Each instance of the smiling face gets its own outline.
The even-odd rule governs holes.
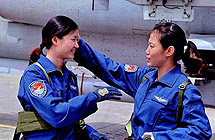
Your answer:
[[[79,43],[80,38],[78,29],[76,30],[74,30],[70,32],[61,39],[60,39],[56,37],[55,38],[54,40],[57,40],[55,41],[56,43],[56,50],[55,50],[57,57],[64,60],[67,59],[72,59],[74,58],[74,54],[77,48],[79,48],[78,41]]]
[[[164,50],[159,40],[160,34],[158,31],[153,31],[150,35],[150,37],[148,43],[148,47],[146,51],[145,50],[147,61],[147,66],[160,68],[161,67],[163,66],[166,61],[167,57],[166,59],[166,50]]]

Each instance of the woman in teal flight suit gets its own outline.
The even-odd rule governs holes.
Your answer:
[[[110,58],[102,54],[90,47],[87,43],[82,40],[79,43],[79,49],[76,51],[74,60],[76,60],[80,65],[85,67],[90,70],[101,79],[111,85],[121,89],[134,98],[134,111],[131,122],[132,128],[132,137],[137,140],[144,139],[167,140],[206,140],[210,139],[212,134],[210,124],[205,112],[204,105],[201,99],[200,91],[192,84],[188,84],[184,91],[182,107],[182,115],[180,123],[182,125],[177,125],[177,116],[178,98],[179,86],[186,81],[190,82],[186,75],[181,72],[181,66],[177,63],[184,55],[184,48],[187,44],[187,42],[184,31],[176,24],[168,22],[162,22],[156,24],[151,33],[148,43],[148,47],[145,52],[147,61],[147,66],[139,67],[133,65],[129,65],[118,62],[115,62]]]
[[[50,19],[44,27],[42,31],[42,42],[39,48],[36,49],[32,52],[30,66],[25,70],[21,80],[18,94],[18,98],[25,112],[33,111],[39,114],[40,117],[47,123],[49,127],[45,129],[43,127],[32,130],[35,126],[27,127],[29,130],[24,130],[26,127],[25,125],[22,132],[25,139],[30,140],[89,140],[87,139],[96,140],[109,140],[105,135],[98,132],[88,125],[77,123],[81,120],[97,111],[97,102],[110,99],[121,99],[113,95],[122,95],[116,88],[110,87],[104,87],[88,93],[87,94],[78,96],[77,78],[74,73],[68,70],[64,62],[65,59],[73,59],[75,51],[79,47],[78,43],[80,39],[78,28],[77,24],[70,18],[63,16],[57,16]],[[30,125],[36,122],[43,124],[44,123],[40,118],[29,123]],[[47,53],[45,56],[42,52],[43,48],[47,48]],[[31,116],[27,116],[28,120],[32,117]],[[22,127],[18,125],[17,130]],[[27,125],[27,121],[22,123]],[[24,121],[21,118],[20,121]],[[37,61],[37,63],[33,62]]]

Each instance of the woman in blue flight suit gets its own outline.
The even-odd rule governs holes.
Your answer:
[[[50,19],[44,27],[42,31],[42,43],[39,48],[36,49],[32,52],[30,66],[25,70],[21,80],[18,94],[18,98],[25,111],[35,111],[52,127],[48,130],[24,132],[23,134],[25,139],[34,140],[34,139],[41,140],[43,139],[48,140],[64,140],[73,140],[82,139],[84,138],[79,138],[79,124],[77,127],[77,122],[85,118],[91,114],[97,111],[97,102],[109,99],[121,99],[117,97],[113,95],[122,95],[116,88],[110,87],[101,88],[83,95],[78,96],[78,92],[77,79],[74,73],[67,69],[64,63],[64,59],[73,59],[75,51],[79,47],[78,44],[80,38],[77,24],[69,18],[64,16],[57,16]],[[83,127],[83,129],[87,135],[84,139],[109,139],[106,136],[98,132],[88,125]],[[47,56],[43,55],[42,51],[45,46],[47,49]],[[33,64],[36,60],[42,67]],[[44,74],[47,73],[48,77]]]
[[[121,89],[134,98],[134,113],[131,121],[132,125],[133,138],[138,140],[148,138],[158,140],[177,140],[210,139],[212,134],[208,118],[207,118],[199,90],[192,84],[187,84],[183,97],[183,108],[181,121],[181,127],[177,126],[177,113],[178,99],[179,85],[186,81],[189,81],[186,75],[181,72],[181,68],[177,61],[183,58],[184,48],[187,44],[184,31],[176,24],[167,22],[162,22],[156,25],[150,34],[150,37],[148,43],[148,47],[146,51],[147,66],[139,67],[125,64],[113,61],[113,60],[90,47],[87,43],[82,40],[79,43],[79,49],[76,51],[74,59],[81,65],[92,71],[96,75],[104,81],[111,85]],[[146,80],[142,80],[144,76]]]

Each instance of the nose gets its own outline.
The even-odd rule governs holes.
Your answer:
[[[79,41],[76,41],[75,44],[75,48],[78,49],[79,48],[79,44],[78,43]]]
[[[148,46],[145,52],[147,56],[149,53],[149,47]]]

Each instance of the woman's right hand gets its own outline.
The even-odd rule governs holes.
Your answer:
[[[97,89],[93,92],[97,97],[97,102],[111,99],[118,100],[122,99],[119,97],[115,97],[118,96],[122,96],[122,94],[117,88],[113,87],[102,87]]]
[[[90,139],[95,140],[109,140],[109,138],[105,137],[107,136],[103,134],[98,132],[99,131],[95,131],[91,134]]]

